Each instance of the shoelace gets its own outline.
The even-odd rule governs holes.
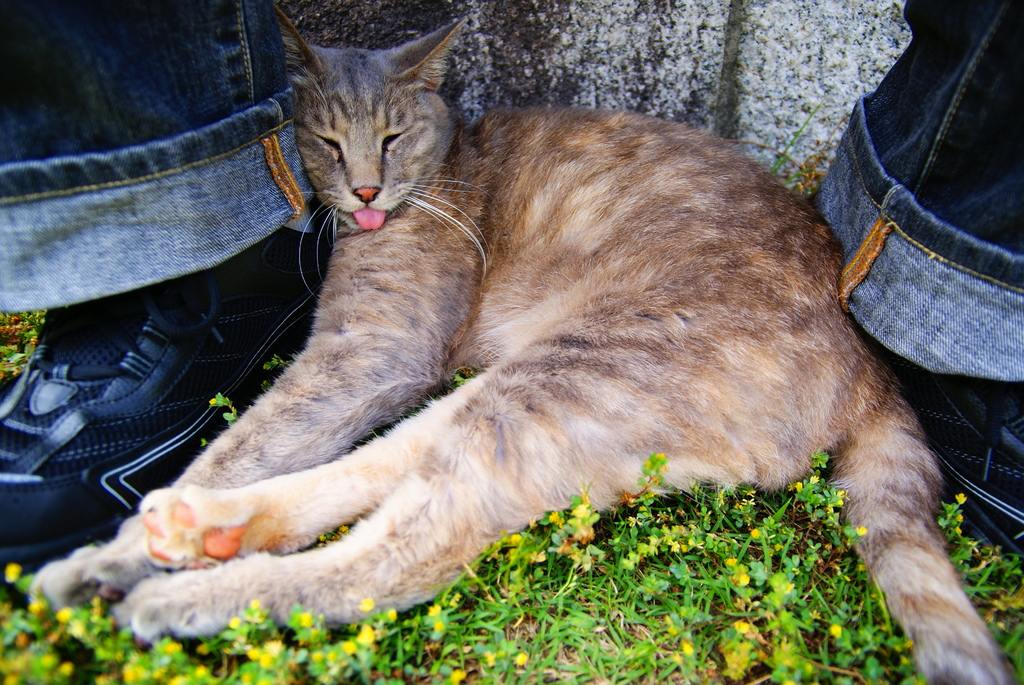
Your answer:
[[[40,347],[32,364],[50,378],[58,378],[70,381],[97,381],[128,374],[142,376],[150,361],[136,342],[136,337],[121,325],[104,308],[84,316],[77,316],[56,326],[46,334],[47,339]],[[140,332],[162,342],[175,337],[192,334],[209,327],[217,339],[222,339],[213,325],[218,318],[220,310],[219,292],[216,280],[211,271],[205,272],[173,282],[166,292],[161,292],[166,286],[151,287],[141,292],[141,296],[148,318]],[[97,334],[103,336],[121,352],[120,360],[116,365],[54,362],[50,357],[69,333],[80,330],[87,325]],[[171,310],[180,310],[179,318],[193,322],[183,323],[172,320],[165,312]]]

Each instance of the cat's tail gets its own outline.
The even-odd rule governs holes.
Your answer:
[[[846,518],[851,525],[867,530],[858,543],[858,551],[876,582],[885,593],[889,610],[913,640],[915,661],[929,683],[970,684],[1010,684],[1016,682],[1001,651],[961,587],[960,580],[947,555],[945,541],[934,520],[942,485],[942,475],[911,409],[898,396],[885,406],[874,406],[864,412],[837,454],[836,484],[847,491]]]

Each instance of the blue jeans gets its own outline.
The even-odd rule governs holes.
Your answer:
[[[310,190],[295,147],[292,123],[292,93],[286,78],[282,44],[271,0],[208,0],[202,3],[179,0],[0,0],[0,237],[0,312],[58,307],[127,291],[214,266],[266,237],[299,212]]]
[[[909,0],[904,11],[914,35],[911,45],[876,90],[859,101],[817,201],[843,245],[847,264],[840,288],[841,300],[861,326],[888,349],[933,372],[1005,381],[1024,381],[1024,4],[1015,0]]]
[[[951,493],[967,492],[965,529],[1011,551],[1024,555],[1024,368],[1024,48],[1024,4],[1018,0],[909,0],[904,11],[914,35],[911,45],[874,92],[859,100],[817,202],[844,247],[847,262],[839,287],[840,301],[871,336],[895,354],[889,358],[945,470]]]

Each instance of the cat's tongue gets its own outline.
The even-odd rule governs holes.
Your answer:
[[[386,211],[369,208],[364,208],[353,212],[353,216],[360,227],[365,230],[373,230],[378,229],[384,224],[386,217]]]

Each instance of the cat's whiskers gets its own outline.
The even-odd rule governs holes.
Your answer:
[[[413,191],[418,191],[421,196],[436,200],[454,209],[472,223],[472,219],[460,208],[456,205],[443,199],[442,193],[453,193],[472,194],[479,193],[489,197],[487,193],[480,187],[470,183],[453,179],[441,178],[420,178],[417,182],[409,183],[407,187]],[[463,185],[467,188],[454,188],[450,185]],[[482,234],[478,231],[479,236],[483,239]]]
[[[456,228],[474,243],[482,259],[483,273],[487,272],[487,260],[483,233],[469,215],[454,204],[443,199],[433,192],[434,188],[430,186],[414,185],[408,192],[406,200],[409,204],[416,206],[444,222],[447,226]],[[431,204],[428,200],[438,202],[456,211],[472,226],[472,230],[464,223],[443,209]]]
[[[432,190],[439,190],[442,186],[455,185],[467,186],[464,188],[453,188],[449,187],[445,188],[448,192],[467,193],[480,193],[489,198],[490,194],[481,187],[471,183],[451,178],[430,178],[425,177],[418,179],[420,183],[414,184],[416,188]]]
[[[300,230],[299,245],[299,251],[297,268],[304,286],[309,294],[316,294],[316,288],[306,279],[306,271],[303,267],[302,260],[302,242],[311,238],[316,241],[315,256],[316,273],[320,281],[324,280],[325,276],[321,269],[320,247],[320,239],[323,231],[330,230],[331,234],[330,245],[333,246],[337,238],[337,225],[336,208],[328,205],[318,205],[314,211],[307,214],[305,222]],[[318,217],[326,216],[322,222],[317,221]],[[313,192],[306,195],[314,195]],[[309,206],[307,202],[307,210]]]

